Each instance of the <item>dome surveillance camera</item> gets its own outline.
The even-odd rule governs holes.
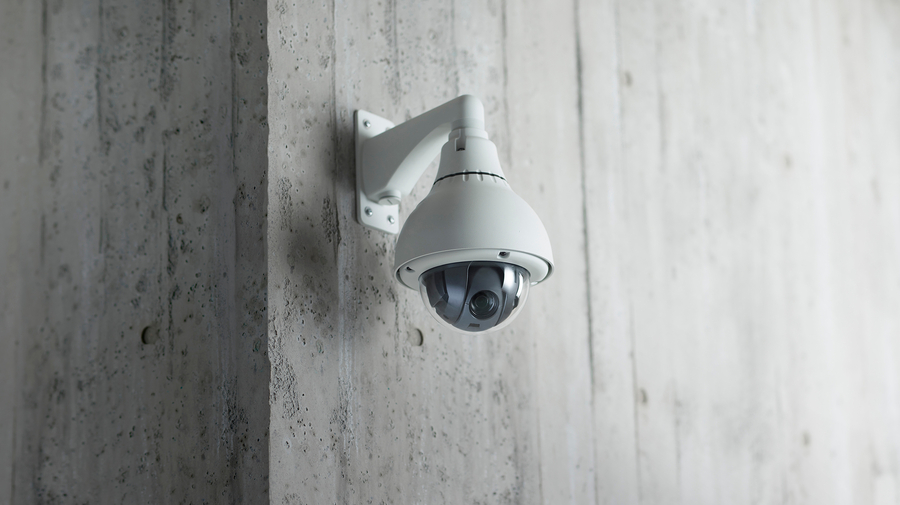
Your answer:
[[[390,233],[399,232],[398,205],[401,197],[409,192],[435,156],[440,152],[440,167],[431,191],[408,217],[396,244],[395,275],[402,284],[419,291],[430,313],[442,324],[458,331],[479,332],[495,330],[507,325],[516,317],[525,301],[530,286],[545,280],[552,273],[553,261],[549,237],[540,219],[527,203],[512,191],[500,166],[496,148],[484,130],[483,107],[476,97],[464,95],[397,126],[384,119],[362,110],[355,111],[358,218],[362,224]]]

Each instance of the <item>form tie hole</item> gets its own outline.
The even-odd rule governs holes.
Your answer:
[[[416,328],[411,328],[408,333],[408,338],[411,345],[416,346],[422,346],[424,342],[424,337],[423,333],[420,329]]]
[[[158,324],[152,324],[145,327],[141,332],[141,340],[142,344],[147,345],[155,344],[159,339],[160,330]]]

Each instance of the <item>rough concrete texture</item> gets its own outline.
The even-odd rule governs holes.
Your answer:
[[[270,152],[270,354],[272,358],[271,489],[273,503],[314,503],[513,502],[539,495],[538,435],[533,382],[534,341],[519,328],[488,338],[464,337],[441,331],[422,309],[418,293],[398,287],[391,274],[394,237],[363,229],[354,221],[352,113],[358,106],[400,121],[469,89],[483,98],[496,139],[505,138],[506,103],[504,90],[503,13],[499,6],[474,3],[456,6],[442,3],[302,5],[274,2],[270,4]],[[402,206],[408,210],[427,193],[435,166]],[[459,50],[454,39],[471,39],[470,49]],[[421,330],[425,344],[414,345]],[[510,151],[501,149],[504,162]]]
[[[0,406],[0,503],[647,503],[854,503],[891,504],[900,499],[900,170],[900,4],[887,0],[723,3],[710,1],[612,0],[243,2],[239,1],[5,0],[0,12]],[[446,332],[424,311],[418,294],[395,283],[391,272],[395,237],[362,228],[355,220],[352,112],[360,107],[400,122],[462,93],[474,93],[486,103],[486,123],[512,187],[532,204],[549,229],[558,266],[552,278],[532,291],[521,317],[498,335],[476,336]],[[401,221],[428,192],[434,165],[402,205]]]
[[[338,1],[311,4],[269,1],[270,90],[269,193],[269,318],[271,381],[270,493],[274,503],[897,503],[900,472],[900,367],[900,318],[900,143],[900,6],[890,1],[759,2],[581,1]],[[523,315],[504,332],[484,338],[440,330],[420,306],[419,296],[391,278],[394,237],[362,228],[354,221],[352,112],[360,107],[400,122],[461,93],[480,95],[511,186],[531,203],[548,226],[559,268],[548,282],[533,290]],[[433,166],[401,208],[401,220],[429,190]]]
[[[3,36],[2,235],[3,392],[0,495],[1,503],[213,503],[265,501],[268,487],[268,381],[265,248],[267,104],[265,7],[254,3],[95,0],[35,2],[14,0],[3,2]]]
[[[41,76],[40,4],[35,2],[2,2],[0,6],[0,68],[4,69],[0,77],[0,195],[0,503],[11,503],[15,436],[14,438],[17,394],[16,368],[17,354],[17,336],[22,333],[26,320],[18,316],[26,305],[18,294],[23,292],[23,285],[26,281],[20,270],[33,252],[19,247],[22,232],[29,233],[26,220],[32,220],[31,213],[37,211],[29,205],[28,188],[36,182],[28,175],[38,167],[38,142],[40,126],[41,93],[35,86]]]

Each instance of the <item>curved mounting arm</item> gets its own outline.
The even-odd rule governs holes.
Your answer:
[[[357,151],[357,156],[361,158],[362,189],[368,199],[381,205],[397,205],[401,197],[408,194],[434,158],[438,156],[450,133],[457,128],[471,128],[484,129],[484,108],[480,100],[471,95],[463,95],[362,142],[362,152]]]

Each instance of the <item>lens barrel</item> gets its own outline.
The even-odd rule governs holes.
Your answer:
[[[472,296],[469,305],[469,309],[473,316],[479,319],[487,319],[495,314],[499,305],[499,298],[495,293],[488,291],[481,291]]]

